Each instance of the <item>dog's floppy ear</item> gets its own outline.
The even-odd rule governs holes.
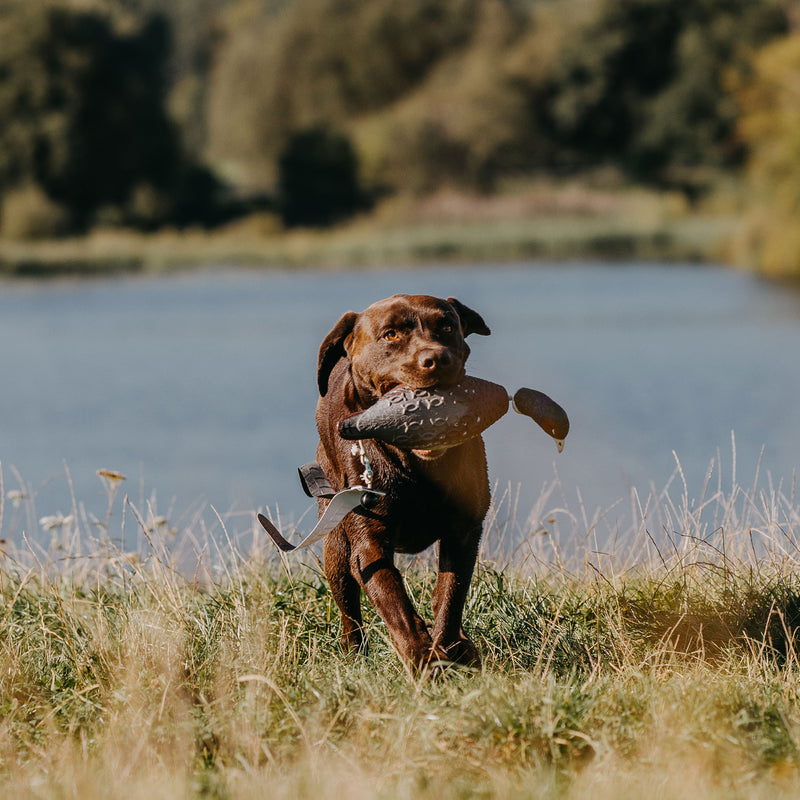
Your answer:
[[[330,375],[336,363],[342,358],[346,357],[345,340],[353,331],[358,315],[351,311],[344,314],[323,341],[318,354],[318,371],[317,378],[320,395],[324,396],[327,392]]]
[[[447,302],[451,304],[456,311],[460,319],[464,336],[474,333],[481,335],[490,335],[491,331],[482,318],[477,312],[463,304],[455,298],[448,297]]]

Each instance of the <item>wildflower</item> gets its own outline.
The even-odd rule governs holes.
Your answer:
[[[7,500],[10,500],[14,508],[18,508],[22,501],[27,500],[28,496],[26,492],[19,490],[12,490],[6,493]]]
[[[42,528],[47,531],[59,528],[67,527],[71,526],[73,519],[72,515],[65,516],[60,513],[56,515],[46,516],[40,518],[39,522]]]

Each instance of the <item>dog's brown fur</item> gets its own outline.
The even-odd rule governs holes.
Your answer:
[[[463,631],[462,616],[490,497],[483,439],[478,437],[440,454],[427,451],[406,451],[375,441],[363,442],[374,473],[373,487],[387,493],[374,508],[351,514],[324,539],[324,567],[334,598],[342,614],[344,649],[357,650],[364,646],[360,597],[362,588],[383,619],[400,658],[412,671],[422,670],[437,660],[480,665],[478,650]],[[452,298],[443,300],[427,296],[397,295],[374,304],[360,314],[347,312],[323,341],[318,358],[319,399],[316,417],[320,438],[317,459],[335,490],[361,484],[363,468],[359,456],[352,453],[352,444],[339,437],[336,425],[344,416],[365,409],[395,385],[404,384],[415,388],[452,386],[464,377],[464,365],[470,351],[464,337],[472,333],[487,335],[491,333],[480,315]],[[417,553],[438,541],[439,545],[439,571],[433,594],[434,623],[427,626],[412,605],[394,561],[394,552]],[[328,501],[321,500],[320,514]]]

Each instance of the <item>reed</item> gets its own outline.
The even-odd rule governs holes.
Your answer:
[[[0,570],[0,796],[19,798],[339,798],[445,798],[796,797],[800,784],[797,628],[800,623],[800,512],[793,487],[727,482],[712,468],[698,493],[685,486],[679,464],[668,488],[596,513],[568,504],[558,480],[545,487],[534,509],[523,519],[511,490],[497,492],[466,614],[468,625],[485,658],[482,671],[451,668],[437,678],[410,679],[394,655],[380,620],[368,610],[370,653],[348,660],[338,650],[338,617],[316,558],[282,560],[262,539],[252,514],[200,509],[173,521],[129,500],[120,475],[101,473],[109,497],[106,512],[95,516],[76,500],[70,513],[38,518],[24,492],[0,489],[0,534],[6,539]],[[428,558],[406,560],[406,581],[416,602],[429,614],[434,571]]]

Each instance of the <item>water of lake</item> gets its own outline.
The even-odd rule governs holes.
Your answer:
[[[735,431],[737,479],[751,482],[763,447],[762,473],[789,484],[800,463],[800,293],[724,269],[675,266],[588,264],[562,265],[526,264],[363,272],[254,272],[226,269],[168,277],[82,282],[0,284],[0,452],[6,492],[19,488],[16,472],[37,496],[37,514],[70,510],[66,464],[77,500],[102,507],[104,496],[97,469],[116,469],[129,477],[124,489],[133,497],[157,496],[159,508],[186,509],[201,500],[223,510],[279,506],[283,518],[296,518],[310,505],[300,490],[294,467],[314,457],[315,362],[319,343],[341,314],[397,292],[453,295],[480,312],[492,329],[492,337],[472,337],[471,373],[514,389],[524,385],[545,391],[566,408],[573,424],[563,455],[533,422],[510,413],[485,433],[492,477],[499,487],[520,487],[520,508],[526,513],[557,469],[561,492],[574,499],[579,491],[588,508],[609,506],[633,487],[664,486],[674,468],[676,451],[690,485],[701,485],[710,461],[720,453],[725,474],[732,470],[731,432]]]

